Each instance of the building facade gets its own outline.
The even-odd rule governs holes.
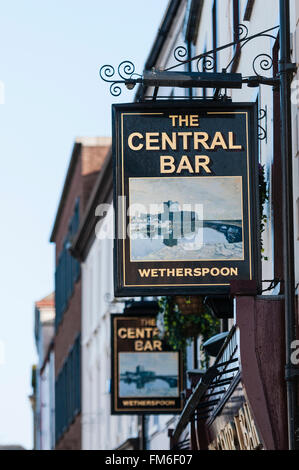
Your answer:
[[[55,364],[55,449],[81,449],[81,276],[80,263],[69,253],[72,241],[77,232],[92,189],[97,176],[102,167],[111,139],[101,138],[81,138],[76,140],[73,150],[55,220],[50,242],[55,243],[56,262],[55,283],[55,300],[56,308],[54,344]]]
[[[113,275],[113,209],[111,204],[112,200],[112,156],[110,151],[107,156],[102,170],[98,177],[81,225],[76,237],[73,242],[72,252],[81,262],[82,298],[82,449],[87,450],[124,449],[131,450],[139,448],[138,431],[138,421],[136,416],[111,416],[110,408],[111,386],[111,347],[110,314],[123,312],[125,301],[114,298]]]
[[[206,345],[211,367],[203,371],[199,349],[200,341],[193,341],[187,350],[185,404],[181,415],[150,415],[143,419],[134,415],[112,416],[110,407],[111,393],[111,346],[110,313],[123,313],[129,302],[142,299],[115,298],[113,282],[113,245],[114,229],[112,164],[110,141],[101,139],[80,139],[75,144],[51,237],[56,246],[55,298],[56,308],[54,345],[38,371],[41,379],[36,388],[36,408],[42,419],[37,421],[36,447],[62,449],[147,449],[151,450],[176,449],[210,450],[221,449],[287,449],[287,394],[285,378],[285,338],[283,232],[281,161],[280,95],[278,87],[256,84],[237,90],[219,90],[195,88],[159,88],[156,100],[183,98],[195,100],[212,100],[256,103],[258,111],[258,150],[259,170],[264,176],[267,194],[261,211],[263,215],[261,267],[263,292],[258,292],[255,283],[232,283],[230,298],[221,299],[220,308],[216,298],[207,296],[205,300],[221,323],[222,341],[211,349]],[[145,65],[145,70],[159,69],[164,70],[179,64],[174,70],[192,72],[196,71],[238,73],[247,78],[263,75],[273,80],[279,70],[279,0],[170,0],[158,32]],[[292,96],[295,276],[297,287],[299,282],[299,122],[298,114],[299,76],[294,76]],[[292,0],[291,5],[291,32],[293,63],[299,63],[299,3]],[[55,373],[55,435],[50,432],[42,438],[41,421],[51,430],[54,388],[49,393],[49,385]],[[154,88],[140,85],[135,95],[135,101],[149,100],[155,93]],[[208,56],[182,64],[178,62],[208,52]],[[44,413],[39,408],[41,394],[45,401]],[[219,51],[214,50],[225,44],[232,45]]]
[[[54,351],[53,346],[55,313],[55,305],[54,294],[51,294],[35,303],[35,338],[38,357],[38,363],[34,370],[33,376],[34,400],[34,448],[37,450],[50,450],[54,448],[55,404],[54,375]]]
[[[280,92],[278,87],[258,85],[253,87],[243,85],[242,90],[226,90],[200,89],[159,88],[156,92],[155,99],[182,97],[194,99],[221,99],[221,94],[235,102],[255,102],[258,108],[260,172],[264,172],[268,194],[263,208],[264,222],[262,233],[262,270],[263,292],[260,296],[252,285],[246,293],[241,286],[232,286],[231,295],[235,303],[227,326],[233,328],[214,363],[228,362],[233,370],[230,375],[220,367],[218,376],[213,378],[205,376],[205,382],[211,381],[208,389],[202,391],[202,398],[197,400],[195,414],[186,406],[170,432],[172,448],[213,449],[237,449],[242,448],[287,449],[287,399],[285,375],[284,309],[283,284],[284,273],[282,219],[282,179],[280,109]],[[164,70],[179,64],[172,71],[241,73],[243,77],[260,76],[275,77],[279,69],[279,2],[252,0],[209,0],[201,1],[187,0],[175,1],[169,2],[162,26],[159,31],[145,66],[146,70]],[[294,232],[296,286],[298,286],[298,119],[298,77],[294,76],[293,85],[293,144]],[[291,28],[292,58],[298,65],[298,2],[291,1]],[[202,375],[198,361],[194,361],[188,376],[188,397],[198,396]],[[134,100],[138,101],[154,95],[154,87],[144,89],[141,85]],[[181,61],[209,52],[208,56],[180,65]],[[218,52],[214,49],[230,43],[233,45]],[[155,435],[150,432],[149,443],[150,449]],[[247,443],[243,433],[252,435]],[[246,41],[252,35],[258,35],[254,40]]]

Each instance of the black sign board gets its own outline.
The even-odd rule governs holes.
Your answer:
[[[230,103],[160,101],[146,103],[113,105],[114,200],[116,229],[115,252],[115,296],[137,295],[182,294],[207,294],[228,293],[231,280],[259,280],[260,251],[259,242],[257,119],[256,105],[252,103]]]
[[[112,346],[112,362],[111,373],[112,381],[111,414],[126,414],[179,413],[182,409],[182,402],[181,393],[183,389],[183,378],[181,353],[170,349],[159,337],[159,330],[157,329],[155,316],[143,315],[141,311],[138,316],[116,315],[111,315]]]

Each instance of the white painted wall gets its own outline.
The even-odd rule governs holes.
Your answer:
[[[267,108],[268,118],[267,129],[267,140],[261,141],[260,146],[261,163],[265,166],[267,180],[270,181],[273,161],[273,120],[279,118],[273,115],[273,102],[272,87],[264,86],[257,88],[249,88],[245,85],[242,90],[233,90],[230,95],[234,101],[259,101],[261,108]],[[293,153],[294,191],[295,257],[296,285],[299,281],[299,117],[298,113],[299,101],[299,71],[294,82],[297,99],[293,106]],[[252,13],[250,21],[243,21],[247,0],[240,0],[240,22],[247,26],[250,36],[279,24],[279,0],[256,0]],[[173,58],[173,50],[180,45],[185,45],[183,34],[185,12],[188,5],[187,0],[182,3],[181,9],[177,16],[176,23],[165,44],[157,66],[162,70],[176,63]],[[237,72],[241,72],[243,76],[254,75],[252,64],[255,57],[261,53],[272,55],[274,40],[270,38],[257,38],[246,45],[243,50]],[[212,49],[212,14],[213,0],[204,1],[197,42],[194,53],[196,55]],[[218,0],[218,47],[233,41],[233,33],[232,0]],[[266,209],[268,220],[267,228],[263,235],[263,243],[268,261],[262,261],[262,279],[273,279],[274,275],[273,256],[273,215],[271,209],[271,189],[270,191],[270,199]],[[173,421],[161,416],[149,418],[149,445],[151,449],[158,449],[165,445],[169,445],[167,434],[167,429],[175,426]],[[293,61],[299,63],[299,0],[291,0],[291,25],[293,48]],[[218,54],[218,72],[232,60],[233,49],[231,48]],[[159,95],[169,96],[171,92],[170,88],[159,89]],[[184,95],[184,90],[175,89],[175,96]],[[193,65],[193,71],[197,71],[195,61]],[[152,94],[153,90],[148,90],[148,95]],[[174,70],[183,70],[183,66]],[[276,30],[272,35],[276,36]]]
[[[44,307],[35,310],[35,323],[36,345],[38,357],[38,362],[36,370],[36,400],[35,419],[36,427],[35,432],[36,450],[50,449],[53,447],[47,447],[55,442],[51,438],[52,429],[54,426],[54,414],[48,418],[48,411],[49,399],[51,402],[51,406],[54,411],[55,404],[54,395],[55,385],[54,362],[54,353],[50,354],[47,363],[42,372],[41,372],[48,350],[50,338],[45,339],[45,325],[49,322],[54,322],[55,314],[55,309],[52,307]]]
[[[137,418],[128,416],[116,417],[110,416],[110,396],[109,391],[110,369],[110,312],[122,312],[123,304],[114,301],[113,294],[112,269],[113,269],[112,240],[96,240],[82,268],[83,289],[82,322],[82,439],[83,449],[112,449],[118,446],[128,438],[137,436]],[[260,101],[260,106],[268,109],[267,140],[260,143],[261,162],[266,168],[267,179],[271,180],[271,171],[273,156],[273,120],[278,117],[272,115],[272,88],[265,86],[252,89],[244,86],[242,90],[234,90],[231,94],[233,101]],[[240,22],[246,24],[251,35],[279,24],[279,0],[256,0],[250,22],[244,22],[243,17],[247,0],[240,0]],[[299,130],[298,102],[293,105],[294,145],[294,214],[295,218],[296,282],[299,282]],[[174,428],[177,417],[169,416],[150,416],[148,420],[148,446],[150,450],[169,449],[168,428]],[[175,24],[166,41],[162,53],[156,66],[163,69],[174,64],[173,51],[176,46],[184,44],[183,33],[185,11],[189,3],[184,0],[177,15]],[[253,60],[258,53],[266,53],[272,56],[273,38],[260,38],[246,45],[240,59],[238,71],[242,71],[243,76],[253,75],[252,66]],[[194,54],[212,49],[212,0],[205,0]],[[218,0],[218,46],[231,42],[233,37],[232,18],[232,0]],[[263,238],[266,255],[270,261],[263,261],[263,279],[273,279],[273,255],[271,199],[267,208],[268,226]],[[299,62],[299,1],[291,0],[292,12],[291,16],[294,48],[294,61]],[[232,58],[232,48],[219,55],[219,72]],[[159,95],[170,96],[171,87],[159,90]],[[175,96],[184,96],[185,90],[175,89]],[[107,219],[108,224],[112,224],[112,210]],[[148,96],[154,92],[150,88]]]
[[[113,240],[96,238],[85,261],[82,265],[82,284],[83,288],[82,307],[82,448],[87,450],[115,449],[129,438],[137,437],[137,416],[110,416],[110,368],[111,352],[110,329],[110,313],[121,313],[124,307],[124,303],[114,300],[113,281]],[[112,209],[107,214],[105,224],[98,233],[99,237],[113,222],[113,214]]]
[[[55,442],[55,421],[54,423],[55,415],[55,380],[54,357],[54,352],[52,351],[46,364],[40,376],[41,377],[40,384],[40,403],[41,401],[40,410],[40,445],[41,450],[50,450],[54,448]]]

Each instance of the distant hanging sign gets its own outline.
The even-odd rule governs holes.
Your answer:
[[[114,200],[116,212],[115,269],[115,292],[116,296],[191,293],[213,294],[229,292],[230,280],[259,280],[259,212],[257,208],[258,181],[256,104],[250,103],[171,102],[159,102],[113,105]]]
[[[159,337],[159,330],[157,329],[155,316],[143,316],[141,311],[139,316],[111,315],[112,347],[112,393],[111,410],[112,414],[179,413],[182,409],[183,404],[181,394],[183,390],[183,378],[181,353],[170,349]]]

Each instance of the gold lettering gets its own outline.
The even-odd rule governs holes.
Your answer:
[[[242,146],[240,145],[235,145],[234,142],[234,134],[233,132],[229,132],[228,135],[229,145],[229,149],[234,150],[242,150]]]
[[[134,346],[135,344],[135,351],[143,351],[143,341],[139,340],[135,341]]]
[[[161,137],[162,145],[162,150],[166,150],[166,143],[172,150],[176,150],[177,148],[176,133],[173,132],[172,134],[172,138],[169,137],[167,133],[163,132],[162,133]]]
[[[160,173],[171,173],[175,172],[174,157],[170,156],[160,156]]]
[[[179,117],[176,115],[170,115],[169,118],[171,118],[172,122],[172,123],[173,128],[176,124],[175,125],[176,119]]]
[[[175,269],[167,269],[167,277],[174,276],[175,276]]]
[[[152,330],[152,328],[146,328],[144,329],[146,334],[146,338],[151,338]]]
[[[150,133],[146,133],[146,150],[158,150],[161,148],[158,146],[151,145],[154,144],[159,143],[159,139],[156,137],[159,137],[159,132],[154,132]]]
[[[164,277],[164,273],[166,272],[166,268],[161,268],[159,269],[161,277]]]
[[[144,344],[143,352],[144,351],[149,351],[147,350],[151,351],[153,350],[153,346],[151,341],[147,340]]]
[[[141,142],[139,145],[135,146],[133,144],[133,138],[136,137],[140,139],[143,139],[143,135],[141,133],[135,132],[131,134],[130,135],[128,139],[128,144],[131,150],[137,151],[142,149],[143,148],[143,144]]]
[[[247,403],[244,403],[244,407],[240,409],[238,415],[234,417],[233,422],[227,424],[218,434],[215,440],[209,445],[209,449],[214,450],[237,450],[237,448],[241,450],[254,450],[261,446],[261,443],[257,433],[256,427],[251,415]]]
[[[179,131],[178,136],[182,137],[183,143],[183,148],[184,150],[188,150],[188,139],[191,135],[192,137],[192,132],[180,132]]]
[[[135,339],[135,332],[134,328],[128,328],[127,331],[127,338],[130,339]]]
[[[191,173],[194,173],[194,171],[187,156],[186,155],[182,156],[180,163],[176,172],[180,174],[182,170],[188,170],[190,174]]]
[[[199,149],[199,144],[201,144],[205,149],[209,150],[210,148],[208,144],[206,142],[208,141],[209,137],[208,133],[206,132],[195,132],[194,135],[194,148],[195,150]]]
[[[124,328],[119,328],[118,331],[118,335],[121,339],[125,339],[126,337],[126,329]]]
[[[153,342],[153,346],[154,350],[157,350],[162,351],[162,342],[159,340],[154,340]]]
[[[219,146],[226,150],[227,150],[227,146],[225,142],[224,138],[221,132],[216,132],[210,148],[212,150],[214,150],[216,146]]]
[[[188,127],[188,121],[189,123],[188,116],[182,117],[184,116],[179,116],[179,126],[182,127],[184,123],[186,127],[187,125]]]
[[[216,277],[217,275],[218,277],[220,272],[218,268],[212,268],[211,271],[211,275],[215,277]]]
[[[142,278],[145,277],[149,277],[150,273],[150,269],[138,269],[139,273],[139,274]]]
[[[221,268],[221,272],[220,270],[222,276],[229,276],[230,274],[230,269],[228,268]]]
[[[194,127],[199,126],[198,116],[196,115],[190,115],[190,127]]]
[[[200,173],[200,168],[201,166],[206,173],[211,173],[211,171],[209,167],[208,166],[210,162],[210,158],[207,156],[202,156],[196,155],[195,158],[195,173]]]
[[[142,328],[136,328],[136,336],[134,337],[138,338],[142,338],[143,340],[144,336],[144,329]]]

